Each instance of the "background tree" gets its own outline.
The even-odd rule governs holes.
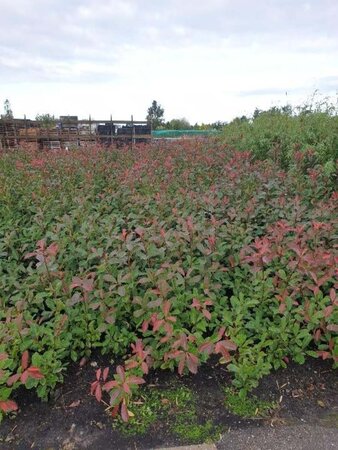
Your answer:
[[[214,129],[219,131],[223,129],[227,124],[227,122],[223,121],[217,121],[210,124],[210,126],[211,129]],[[244,115],[243,117],[245,117]]]
[[[12,119],[14,117],[13,114],[10,103],[8,99],[6,99],[4,103],[4,112],[5,114],[1,117],[8,119]]]
[[[189,122],[186,118],[181,118],[177,119],[173,119],[165,124],[167,129],[178,130],[187,130],[192,128],[190,123]]]
[[[51,115],[47,113],[48,114],[37,114],[36,118],[36,121],[40,122],[42,128],[52,128],[55,126],[56,122],[54,115]]]
[[[163,114],[164,116],[164,109],[160,106],[162,105],[158,104],[156,100],[153,100],[152,105],[148,108],[148,112],[147,117],[146,116],[147,121],[151,123],[153,128],[154,129],[158,128],[161,124],[162,126],[164,122]]]

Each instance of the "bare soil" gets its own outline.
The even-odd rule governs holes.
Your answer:
[[[69,370],[64,383],[56,391],[53,399],[46,403],[41,402],[33,392],[24,390],[19,392],[17,400],[21,406],[17,417],[5,419],[0,428],[0,449],[12,450],[17,449],[24,450],[33,448],[41,450],[105,449],[146,449],[177,446],[190,443],[181,439],[169,429],[167,420],[157,420],[144,435],[128,437],[112,426],[112,419],[105,411],[105,407],[89,395],[89,386],[94,377],[95,370],[90,363],[81,368],[74,364]],[[198,419],[203,423],[209,419],[221,427],[223,434],[237,430],[261,428],[262,433],[272,427],[294,426],[298,424],[312,424],[337,430],[338,426],[338,387],[337,372],[332,369],[332,364],[328,361],[310,359],[303,365],[290,364],[287,369],[277,371],[264,378],[254,393],[261,399],[277,402],[278,406],[268,418],[244,419],[233,414],[225,407],[224,387],[230,384],[230,377],[224,366],[214,363],[202,366],[197,375],[178,378],[177,374],[166,372],[151,373],[147,381],[157,389],[167,389],[173,384],[187,386],[198,396],[197,411]],[[107,365],[107,361],[97,356],[93,361],[103,368]]]

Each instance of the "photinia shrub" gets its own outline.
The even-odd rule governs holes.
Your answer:
[[[34,388],[44,400],[62,379],[70,361],[86,362],[95,350],[121,361],[116,367],[97,369],[90,393],[100,402],[106,395],[113,416],[119,414],[127,421],[131,398],[152,369],[176,370],[179,376],[194,374],[212,355],[227,367],[241,396],[257,385],[261,377],[293,360],[302,364],[307,357],[330,359],[335,367],[338,363],[337,326],[337,194],[320,166],[311,166],[311,151],[306,156],[295,153],[292,169],[285,171],[276,162],[255,160],[250,151],[235,151],[215,139],[155,143],[130,149],[81,148],[70,152],[40,152],[27,148],[0,154],[0,408],[3,414],[17,410],[21,398],[16,397],[18,387]]]

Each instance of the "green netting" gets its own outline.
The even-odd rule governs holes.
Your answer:
[[[218,133],[218,131],[216,130],[153,130],[152,132],[152,136],[156,138],[170,138],[186,136],[205,136],[214,135]]]

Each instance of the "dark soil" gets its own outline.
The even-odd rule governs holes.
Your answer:
[[[99,404],[89,393],[89,386],[94,377],[94,368],[88,363],[83,369],[76,365],[71,367],[64,383],[55,393],[55,398],[47,403],[42,403],[31,391],[21,391],[17,399],[21,409],[15,418],[8,418],[1,424],[0,435],[0,449],[60,449],[64,450],[83,449],[146,449],[185,444],[169,428],[166,419],[156,421],[144,436],[126,437],[119,430],[112,427],[112,420],[105,412],[105,404]],[[147,380],[149,385],[156,385],[153,389],[167,389],[174,384],[189,387],[197,396],[197,417],[202,423],[209,419],[221,427],[223,433],[236,429],[251,427],[277,427],[305,423],[338,428],[338,389],[337,374],[332,368],[330,362],[312,359],[301,365],[290,364],[287,369],[278,371],[264,378],[254,393],[261,399],[274,401],[279,405],[268,418],[244,419],[233,414],[226,409],[224,387],[230,384],[230,377],[223,365],[211,364],[201,367],[197,375],[180,378],[175,374],[165,372],[153,373]],[[94,360],[103,368],[108,363],[99,357]]]

